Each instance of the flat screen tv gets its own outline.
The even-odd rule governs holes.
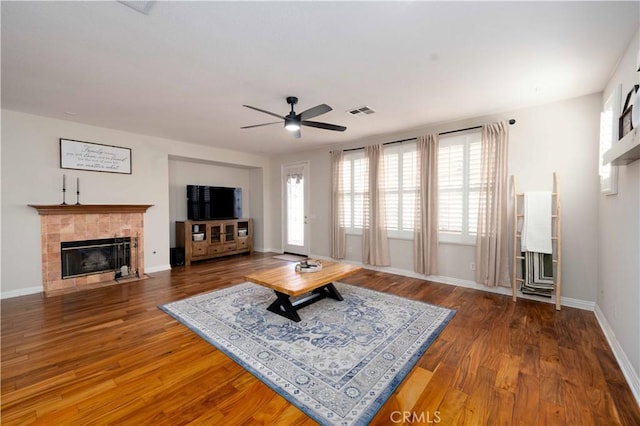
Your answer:
[[[237,219],[242,217],[242,189],[238,188],[194,185],[187,185],[187,198],[188,220],[195,220]]]

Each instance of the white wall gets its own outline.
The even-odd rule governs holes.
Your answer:
[[[596,301],[598,247],[598,200],[597,189],[599,184],[596,166],[599,128],[600,93],[532,108],[524,109],[399,133],[391,134],[354,142],[338,148],[349,148],[407,138],[422,134],[469,127],[489,122],[514,118],[518,122],[510,128],[509,171],[518,177],[518,191],[552,189],[554,171],[559,172],[563,222],[563,296],[592,302]],[[314,151],[297,153],[273,160],[272,170],[278,170],[283,163],[307,160],[311,162],[311,182],[312,194],[310,215],[314,215],[310,234],[312,254],[319,256],[329,256],[329,151],[337,146]],[[475,273],[469,268],[476,252],[472,246],[440,244],[439,275],[460,280],[472,281]],[[391,239],[390,243],[392,268],[413,271],[413,250],[411,241]],[[347,260],[361,261],[360,237],[348,236],[347,241]],[[280,179],[274,176],[272,193],[279,198]],[[276,220],[272,224],[275,233],[281,233],[281,224]]]
[[[599,236],[600,250],[598,263],[599,267],[597,304],[609,325],[635,372],[636,380],[640,373],[640,159],[628,165],[618,167],[618,195],[599,195]],[[614,74],[604,90],[601,103],[605,101],[617,85],[622,84],[622,101],[633,85],[640,83],[640,73],[636,72],[636,62],[640,48],[640,30],[632,39]]]
[[[74,182],[77,176],[81,181],[81,204],[154,204],[145,215],[145,270],[150,271],[168,268],[170,243],[169,158],[196,159],[203,161],[231,164],[241,167],[261,169],[260,173],[254,176],[252,182],[261,189],[262,197],[269,198],[270,186],[261,181],[262,177],[270,179],[269,161],[266,157],[137,134],[11,111],[2,110],[2,137],[1,176],[2,263],[1,280],[2,297],[6,297],[38,291],[42,288],[40,230],[40,216],[27,204],[60,204],[62,175],[67,174],[67,182]],[[128,175],[59,169],[59,138],[65,138],[132,148],[132,174]],[[272,220],[270,211],[252,209],[252,216],[259,218],[259,222],[268,223]],[[262,227],[256,239],[271,241],[270,229]],[[66,201],[75,202],[72,192]]]
[[[265,185],[268,189],[268,182],[264,181],[264,168],[252,168],[249,176],[251,189],[249,199],[251,208],[251,212],[257,212],[257,214],[250,214],[253,220],[254,230],[254,250],[261,251],[271,251],[265,241],[265,232],[255,232],[257,231],[266,229],[265,224],[264,215],[260,213],[265,211],[265,203],[264,199],[265,189]]]
[[[171,248],[176,246],[175,235],[175,222],[187,220],[187,202],[186,185],[200,185],[242,188],[242,209],[243,217],[247,218],[252,217],[250,200],[253,189],[251,185],[251,169],[228,166],[169,158],[169,193],[170,215],[169,231]],[[262,188],[259,184],[257,191],[262,192]]]

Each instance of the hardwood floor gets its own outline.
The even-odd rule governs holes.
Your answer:
[[[158,309],[156,305],[241,282],[244,274],[286,263],[267,254],[253,253],[153,274],[153,279],[47,298],[35,295],[2,300],[1,397],[2,424],[110,424],[129,425],[226,424],[315,424],[308,417],[215,348]],[[640,425],[640,411],[592,312],[568,308],[556,313],[553,305],[523,300],[513,303],[509,297],[367,270],[362,271],[343,281],[458,310],[454,318],[375,417],[372,424],[420,424],[589,425]]]

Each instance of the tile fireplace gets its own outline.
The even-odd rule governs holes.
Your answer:
[[[119,279],[130,278],[136,279],[144,276],[144,214],[151,205],[29,205],[37,210],[41,217],[42,270],[44,291],[47,296],[61,293],[117,283]]]

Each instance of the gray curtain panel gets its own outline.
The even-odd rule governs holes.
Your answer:
[[[414,227],[414,268],[416,272],[427,275],[437,275],[438,251],[438,218],[439,214],[438,199],[438,149],[439,137],[436,133],[424,136],[418,137],[417,142],[419,184],[416,196],[416,203]]]
[[[331,242],[331,258],[342,259],[345,257],[346,245],[346,234],[344,224],[344,190],[343,186],[344,182],[343,177],[343,151],[331,151],[331,189],[330,206],[331,234],[330,238]]]
[[[365,155],[368,165],[368,183],[363,205],[363,217],[364,221],[363,228],[362,249],[363,263],[378,266],[390,266],[390,260],[389,246],[387,234],[385,227],[385,206],[383,184],[383,166],[384,158],[382,145],[373,145],[365,148]]]
[[[509,252],[508,248],[509,240],[508,213],[508,173],[507,166],[508,144],[508,125],[505,121],[482,126],[481,155],[481,177],[476,246],[476,273],[475,278],[478,283],[490,286],[510,286],[509,271]]]

